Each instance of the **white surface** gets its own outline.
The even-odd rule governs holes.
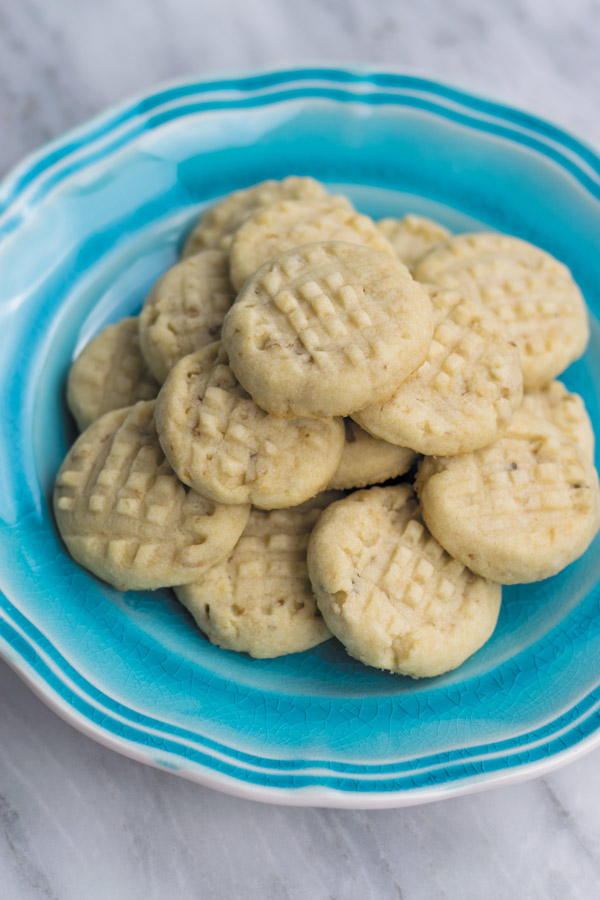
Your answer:
[[[83,737],[47,710],[5,665],[0,664],[0,900],[105,900],[260,898],[264,900],[509,900],[587,900],[597,896],[600,871],[600,750],[548,777],[527,783],[413,809],[367,812],[275,808],[223,796],[123,758]],[[550,117],[600,146],[600,2],[596,0],[384,0],[306,0],[296,3],[279,0],[127,0],[0,0],[0,172],[49,138],[112,103],[162,80],[189,74],[313,60],[389,64],[428,71]]]

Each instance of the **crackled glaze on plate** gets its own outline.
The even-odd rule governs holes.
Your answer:
[[[46,701],[76,726],[123,753],[229,792],[274,802],[354,807],[403,806],[536,774],[584,752],[600,741],[600,541],[561,575],[535,585],[507,589],[498,628],[491,641],[459,669],[435,679],[415,682],[364,668],[332,641],[305,653],[264,662],[221,650],[205,641],[169,592],[120,594],[84,572],[66,555],[54,528],[49,502],[55,472],[74,433],[64,402],[64,381],[71,359],[103,325],[138,311],[149,286],[175,259],[186,232],[201,208],[229,190],[290,173],[309,174],[348,194],[360,210],[378,218],[413,211],[437,219],[454,231],[485,227],[507,231],[543,246],[571,267],[594,314],[600,306],[600,158],[574,138],[536,118],[428,80],[396,74],[330,69],[303,69],[173,85],[114,109],[30,157],[0,185],[0,392],[3,414],[0,436],[0,650]],[[583,394],[597,428],[600,336],[594,321],[590,349],[565,375],[566,386]]]

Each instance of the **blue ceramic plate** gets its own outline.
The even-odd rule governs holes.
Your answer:
[[[150,285],[175,259],[184,234],[202,207],[230,190],[291,173],[309,174],[348,194],[360,209],[374,216],[400,215],[409,210],[432,215],[455,231],[481,227],[500,229],[541,245],[571,267],[594,314],[600,307],[600,158],[573,137],[532,116],[428,80],[399,74],[331,69],[303,69],[172,85],[115,109],[48,146],[16,169],[0,188],[0,536],[0,648],[7,659],[56,710],[85,732],[126,754],[223,790],[273,802],[355,807],[397,806],[420,802],[540,773],[600,743],[600,634],[598,542],[562,575],[532,586],[506,589],[498,629],[488,644],[458,670],[438,678],[417,682],[371,670],[350,659],[333,639],[311,652],[260,662],[210,646],[169,592],[121,594],[87,574],[66,555],[54,528],[50,499],[54,475],[74,433],[64,405],[64,379],[73,356],[104,325],[138,310]],[[599,334],[595,321],[590,350],[565,376],[567,386],[582,393],[598,430]]]

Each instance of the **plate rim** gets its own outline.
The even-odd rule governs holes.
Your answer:
[[[580,170],[592,174],[596,195],[600,198],[600,158],[593,148],[563,128],[515,106],[493,100],[448,81],[389,66],[322,66],[317,64],[256,69],[241,73],[230,72],[203,78],[183,78],[170,81],[116,104],[39,148],[12,167],[0,183],[0,224],[12,215],[11,211],[38,181],[51,173],[54,165],[67,160],[94,141],[94,131],[103,128],[105,135],[134,115],[137,108],[164,95],[181,89],[188,90],[190,98],[200,91],[229,90],[243,82],[269,77],[282,79],[281,86],[302,76],[312,81],[327,80],[325,76],[347,78],[346,85],[374,84],[388,76],[411,79],[423,90],[436,92],[437,88],[454,93],[468,106],[470,101],[489,106],[494,118],[507,119],[524,133],[542,129],[549,133],[543,137],[551,145],[563,144],[571,158],[584,163]],[[238,796],[278,804],[362,809],[399,807],[418,804],[520,781],[547,773],[591,751],[600,743],[600,719],[593,732],[545,758],[526,763],[520,762],[502,769],[448,780],[423,788],[385,789],[375,792],[342,790],[319,785],[309,787],[261,785],[220,773],[209,767],[178,768],[166,759],[152,758],[147,744],[137,744],[124,737],[118,738],[69,704],[49,684],[25,655],[0,634],[0,654],[46,704],[71,725],[106,746],[131,758],[180,775],[204,785]],[[14,636],[19,636],[6,610],[0,606],[0,619]],[[22,635],[30,654],[39,659],[39,650],[29,635]],[[365,100],[365,94],[355,90],[357,101]],[[513,114],[524,119],[516,124],[510,119]],[[52,156],[62,149],[64,153],[52,162]],[[34,630],[35,626],[23,616]]]
[[[546,758],[499,771],[466,777],[457,782],[445,782],[431,787],[387,792],[347,792],[321,786],[294,788],[283,788],[250,783],[228,776],[220,776],[210,767],[179,768],[165,759],[159,760],[151,756],[140,746],[123,738],[118,739],[94,722],[80,715],[42,680],[25,658],[17,659],[11,646],[0,635],[0,656],[43,703],[61,719],[80,733],[103,746],[127,758],[159,770],[169,772],[199,785],[239,798],[268,804],[317,808],[365,810],[403,808],[425,804],[523,782],[546,775],[582,758],[600,745],[600,730],[572,745]]]
[[[511,126],[523,132],[532,131],[549,145],[558,142],[594,172],[596,185],[600,187],[600,155],[596,147],[572,131],[517,104],[497,99],[483,91],[475,91],[458,80],[439,78],[417,68],[371,64],[337,65],[317,62],[309,64],[293,63],[286,67],[269,66],[238,70],[220,70],[209,76],[191,76],[160,81],[151,89],[134,93],[125,99],[110,105],[78,125],[43,143],[12,165],[0,178],[0,223],[19,196],[19,180],[22,175],[39,167],[39,163],[59,149],[67,147],[67,152],[55,162],[77,153],[80,147],[101,135],[89,135],[114,119],[116,124],[139,113],[137,109],[169,92],[185,89],[211,92],[230,90],[236,85],[262,78],[310,76],[309,80],[314,82],[332,77],[339,77],[346,86],[366,81],[377,86],[377,81],[388,77],[413,80],[416,90],[425,90],[444,91],[452,102],[464,103],[474,109],[474,104],[486,106],[488,117],[501,119],[513,116]],[[11,189],[16,196],[7,199],[6,195]],[[365,94],[355,92],[358,99]]]

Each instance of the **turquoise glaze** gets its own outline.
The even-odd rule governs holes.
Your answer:
[[[334,640],[306,653],[262,662],[210,646],[168,592],[121,594],[84,572],[67,556],[55,531],[50,505],[53,478],[74,432],[64,404],[64,378],[74,354],[104,325],[138,309],[151,283],[175,260],[184,235],[202,207],[224,193],[269,177],[308,173],[349,194],[361,210],[379,217],[412,210],[432,215],[456,231],[485,227],[511,232],[543,246],[571,267],[594,314],[600,307],[600,159],[576,139],[535,117],[424,79],[395,74],[329,69],[303,69],[174,85],[119,107],[49,146],[17,168],[0,188],[0,395],[3,416],[0,440],[0,649],[52,706],[77,726],[124,753],[231,792],[278,802],[349,806],[403,805],[532,774],[572,757],[600,740],[600,567],[597,540],[584,557],[560,575],[536,585],[506,589],[498,629],[488,644],[454,673],[419,682],[380,673],[351,660]],[[590,349],[563,379],[583,395],[598,430],[599,332],[594,320]]]

